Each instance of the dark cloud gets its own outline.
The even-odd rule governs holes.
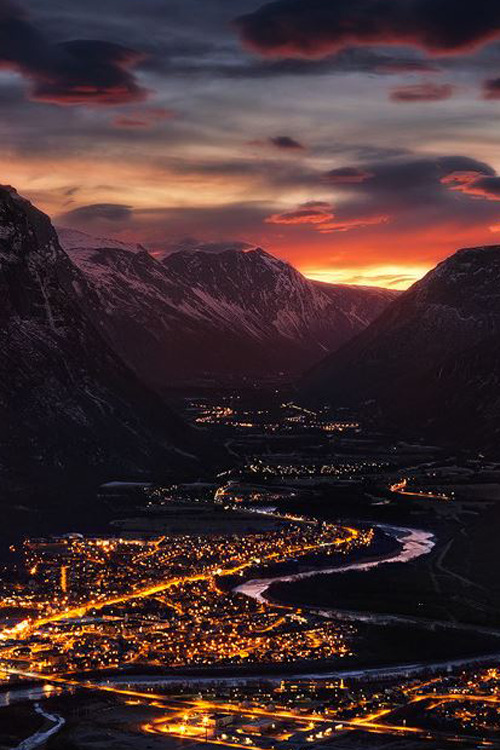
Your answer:
[[[495,176],[495,170],[487,164],[471,158],[457,155],[458,156],[428,157],[419,157],[411,156],[394,160],[369,163],[361,168],[372,175],[370,179],[355,186],[359,194],[368,195],[388,195],[403,202],[407,200],[416,205],[422,201],[434,201],[437,193],[447,198],[449,192],[443,184],[443,179],[455,172],[473,172],[483,175]],[[353,185],[345,185],[352,191]],[[327,178],[332,173],[326,173]],[[419,195],[419,202],[415,200]]]
[[[324,181],[334,184],[355,184],[364,182],[374,176],[372,172],[356,167],[346,167],[344,168],[339,168],[331,170],[323,176]]]
[[[145,51],[149,55],[141,65],[141,71],[172,77],[239,79],[250,79],[321,75],[349,72],[388,73],[399,67],[402,72],[429,72],[432,64],[420,58],[419,53],[360,48],[344,50],[339,54],[320,60],[264,59],[244,54],[231,31],[230,22],[234,16],[258,5],[258,0],[209,0],[200,8],[199,0],[167,0],[140,0],[107,0],[104,7],[95,0],[73,0],[63,6],[55,16],[50,17],[50,28],[58,25],[61,38],[70,38],[74,31],[76,16],[81,36],[83,28],[86,38],[100,38],[100,32],[104,27],[111,38]],[[55,0],[30,0],[49,8]]]
[[[286,150],[302,150],[306,147],[293,138],[289,136],[285,135],[278,135],[280,136],[273,137],[269,139],[271,144],[275,147],[279,149]]]
[[[451,222],[466,225],[483,224],[497,219],[495,208],[486,201],[471,201],[469,183],[464,190],[464,179],[459,183],[450,181],[453,175],[473,175],[477,181],[476,190],[482,189],[481,197],[491,197],[497,189],[500,198],[500,179],[493,168],[482,162],[465,156],[417,157],[413,155],[395,159],[370,162],[361,166],[345,167],[327,173],[322,180],[333,183],[338,201],[331,220],[316,223],[313,228],[319,233],[341,232],[389,224],[401,231],[411,228],[421,231],[422,226],[433,227]],[[288,213],[284,213],[281,223],[286,223]],[[273,223],[278,223],[279,216],[273,218]],[[489,196],[484,195],[484,190],[489,190]],[[461,189],[449,190],[457,185]]]
[[[390,74],[397,75],[411,73],[439,73],[442,69],[429,61],[423,60],[413,60],[395,59],[386,62],[382,62],[375,67],[375,72],[385,74]]]
[[[489,79],[484,82],[483,87],[483,95],[485,99],[494,100],[500,99],[500,77],[497,78]]]
[[[390,93],[390,100],[397,103],[431,102],[442,101],[452,97],[457,87],[450,84],[439,84],[431,82],[425,82],[418,84],[403,86],[393,89]]]
[[[326,174],[322,181],[324,187],[325,179],[335,187],[335,203],[311,200],[296,207],[266,217],[265,222],[272,225],[288,225],[287,232],[300,229],[312,231],[316,234],[342,233],[369,229],[373,232],[421,232],[424,226],[430,232],[451,226],[487,228],[499,219],[498,210],[488,201],[471,200],[471,197],[500,201],[500,178],[488,164],[464,156],[418,157],[413,155],[402,158],[372,162],[359,166],[339,168]]]
[[[172,243],[190,235],[194,228],[199,232],[204,242],[223,242],[229,237],[253,244],[265,244],[264,221],[269,211],[268,207],[257,202],[237,202],[226,206],[145,208],[134,208],[119,204],[99,204],[95,206],[86,206],[52,217],[57,225],[88,231],[90,223],[92,232],[128,241],[139,242],[157,250],[171,250]]]
[[[64,222],[69,226],[80,226],[85,223],[106,222],[125,222],[133,216],[133,210],[131,206],[119,204],[103,203],[101,204],[94,204],[80,207],[66,213],[58,217],[58,221]]]
[[[276,0],[265,4],[255,11],[239,17],[234,22],[244,44],[251,49],[268,56],[299,57],[313,58],[325,56],[356,45],[411,45],[438,55],[448,55],[472,50],[500,37],[500,5],[497,0],[334,0]]]
[[[434,62],[424,58],[418,50],[400,50],[365,48],[360,47],[345,49],[334,54],[315,59],[267,57],[248,55],[237,46],[228,44],[227,40],[204,37],[203,42],[185,37],[179,42],[169,36],[167,41],[154,45],[146,38],[137,39],[137,46],[149,53],[147,58],[141,65],[141,70],[172,77],[187,77],[195,79],[204,77],[239,80],[277,79],[285,77],[309,77],[360,73],[385,75],[439,72],[441,68]]]
[[[21,73],[30,83],[29,97],[34,100],[63,105],[97,104],[114,105],[144,100],[148,92],[138,84],[130,70],[143,58],[141,54],[124,46],[101,40],[76,40],[53,43],[32,23],[21,8],[8,0],[0,0],[0,67]]]
[[[458,173],[474,174],[476,178],[497,179],[495,170],[487,164],[465,156],[419,157],[412,156],[391,161],[372,162],[362,167],[373,176],[369,180],[355,184],[335,184],[336,191],[346,189],[349,197],[341,203],[342,213],[336,220],[347,221],[360,218],[392,216],[391,222],[403,226],[420,228],[427,223],[429,227],[445,222],[464,223],[486,222],[495,218],[495,209],[486,201],[474,201],[464,191],[450,190],[449,176]]]

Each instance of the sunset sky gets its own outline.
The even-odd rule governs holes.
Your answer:
[[[438,261],[461,246],[500,243],[500,2],[496,0],[279,0],[265,4],[255,0],[0,0],[0,136],[3,182],[11,184],[49,214],[58,225],[74,227],[90,233],[137,240],[159,251],[187,237],[208,241],[237,240],[260,245],[293,263],[307,275],[324,280],[406,287]]]

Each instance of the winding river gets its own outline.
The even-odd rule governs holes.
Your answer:
[[[323,574],[341,573],[355,570],[366,571],[384,564],[408,562],[416,559],[431,552],[436,543],[434,535],[427,531],[408,528],[377,524],[376,528],[396,538],[401,545],[399,550],[391,555],[383,556],[378,559],[350,563],[345,565],[328,568],[316,569],[298,573],[264,579],[257,579],[251,580],[238,586],[235,591],[250,597],[262,603],[268,602],[265,595],[271,585],[280,582],[292,582]]]

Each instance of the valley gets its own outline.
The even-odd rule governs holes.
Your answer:
[[[497,333],[496,248],[460,251],[404,294],[316,284],[258,247],[190,247],[158,259],[140,246],[72,233],[63,249],[49,220],[10,188],[0,190],[0,212],[7,227],[3,276],[6,306],[0,365],[3,369],[0,476],[6,477],[0,593],[0,746],[21,750],[90,750],[209,744],[275,750],[301,750],[309,744],[359,750],[387,745],[404,748],[499,745],[497,665],[500,658],[499,524],[500,468],[494,447],[495,417],[495,347],[487,344]],[[481,362],[492,372],[460,402],[460,385]],[[438,390],[417,387],[438,371]],[[441,387],[448,391],[439,408],[431,406]],[[400,394],[418,394],[402,408]],[[301,372],[335,349],[304,376]],[[459,373],[454,357],[468,364]],[[467,290],[466,303],[456,285]]]
[[[432,445],[400,442],[395,435],[376,433],[352,412],[304,408],[287,392],[253,390],[175,394],[176,408],[214,440],[227,446],[232,459],[227,468],[189,481],[184,476],[166,485],[117,480],[102,484],[92,508],[102,508],[100,533],[81,532],[77,519],[57,536],[18,538],[3,573],[0,645],[0,670],[7,711],[17,711],[17,701],[33,690],[33,706],[42,705],[55,726],[46,747],[94,747],[93,732],[105,749],[111,720],[110,744],[119,736],[123,747],[141,747],[141,738],[156,741],[279,748],[301,743],[358,748],[382,735],[437,747],[454,739],[467,748],[479,735],[496,745],[494,728],[482,729],[477,711],[470,727],[463,723],[469,703],[484,704],[485,717],[497,699],[491,674],[500,653],[500,622],[483,600],[495,591],[460,565],[459,545],[464,528],[479,528],[495,509],[498,465],[472,455],[459,457]],[[86,734],[86,705],[108,717],[101,729]],[[484,536],[477,557],[495,567]],[[299,695],[319,706],[304,713]],[[431,696],[424,687],[430,678],[433,686]]]

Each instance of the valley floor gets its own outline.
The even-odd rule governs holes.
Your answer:
[[[307,409],[277,393],[187,394],[179,404],[190,420],[231,453],[230,465],[216,474],[161,482],[115,481],[103,485],[92,502],[77,504],[83,512],[59,516],[56,528],[50,528],[58,503],[43,518],[44,533],[21,537],[13,524],[14,551],[7,554],[2,584],[0,662],[6,711],[24,711],[39,701],[47,715],[62,718],[47,742],[47,748],[145,747],[211,744],[282,750],[307,743],[342,747],[377,747],[378,739],[398,747],[443,747],[454,741],[467,748],[477,742],[500,743],[500,727],[492,714],[500,689],[500,627],[498,602],[496,524],[500,508],[500,467],[472,455],[458,458],[434,446],[404,443],[360,424],[355,414]],[[20,744],[29,731],[15,728]],[[35,710],[31,743],[36,743],[36,719]],[[429,680],[436,699],[426,697]]]

